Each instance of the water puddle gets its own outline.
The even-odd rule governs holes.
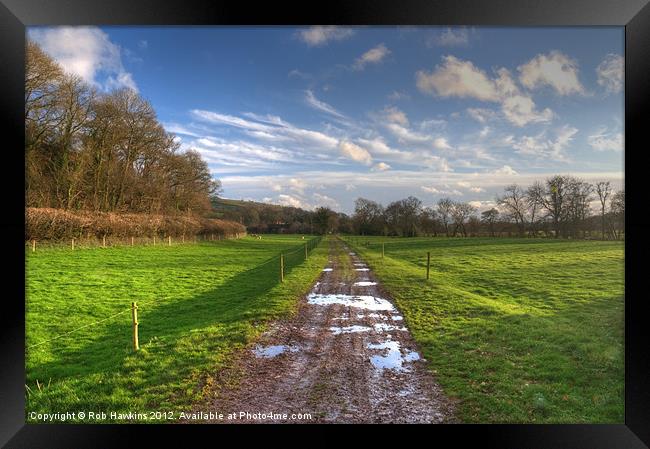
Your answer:
[[[385,323],[377,323],[373,326],[375,331],[381,333],[385,331],[391,331],[395,330],[400,331],[406,331],[408,330],[404,327],[400,327],[392,325]]]
[[[258,345],[254,350],[253,348],[253,352],[257,357],[268,358],[272,358],[277,356],[285,352],[295,352],[300,351],[298,347],[286,345],[275,345],[263,347]]]
[[[369,268],[356,268],[355,271],[369,271]]]
[[[355,325],[350,326],[342,327],[329,327],[330,331],[332,331],[333,335],[337,335],[347,333],[352,333],[367,332],[373,329],[367,326]]]
[[[369,286],[373,286],[377,285],[377,282],[365,281],[358,281],[360,282],[356,282],[352,285],[357,286],[365,287]]]
[[[359,267],[366,267],[366,264],[364,263],[355,263],[352,265]]]
[[[410,369],[404,365],[406,363],[421,359],[418,353],[414,351],[407,351],[403,355],[399,342],[389,340],[382,343],[375,344],[369,343],[366,348],[370,349],[381,350],[385,352],[385,355],[378,355],[372,356],[370,360],[374,367],[379,370],[389,369],[397,371],[407,371]]]
[[[329,272],[333,271],[333,268],[325,268],[321,271],[325,272]]]
[[[337,304],[374,311],[395,311],[394,307],[390,302],[385,299],[369,295],[356,295],[334,294],[322,294],[310,293],[307,298],[309,304],[321,305],[326,306]]]
[[[403,320],[403,316],[399,315],[393,315],[391,316],[392,320],[398,321]]]
[[[351,256],[355,256],[357,254],[353,252],[349,252],[350,257]]]

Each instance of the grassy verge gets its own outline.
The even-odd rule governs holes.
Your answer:
[[[370,265],[385,287],[395,298],[408,326],[446,393],[459,400],[459,416],[464,422],[607,423],[624,423],[624,258],[622,242],[536,240],[532,239],[385,239],[365,238],[346,238]],[[425,280],[427,251],[431,253],[430,281]],[[385,241],[385,258],[381,257],[381,241]]]
[[[49,249],[27,254],[26,328],[27,338],[26,378],[27,388],[26,418],[31,422],[31,412],[46,413],[85,411],[127,412],[177,411],[201,398],[200,381],[206,373],[225,365],[233,351],[249,343],[262,332],[269,320],[292,312],[300,296],[308,290],[327,261],[327,245],[321,243],[304,262],[303,240],[298,236],[269,237],[258,240],[251,238],[219,242],[171,246],[95,249],[72,251],[66,248]],[[141,351],[134,353],[131,348],[131,317],[128,308],[132,300],[138,302]],[[285,257],[285,283],[279,284],[279,262],[277,253],[295,251]],[[121,312],[125,312],[105,321],[44,343],[49,339]]]

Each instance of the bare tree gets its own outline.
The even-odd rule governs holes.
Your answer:
[[[494,225],[499,218],[499,212],[496,208],[492,208],[481,213],[481,221],[488,226],[488,229],[491,237],[495,237]]]
[[[453,208],[454,203],[451,199],[447,198],[443,198],[438,201],[437,206],[437,210],[440,217],[447,236],[451,235],[450,234],[449,229],[449,225],[451,217],[451,213]]]
[[[605,216],[606,210],[607,200],[611,193],[611,186],[609,181],[602,181],[595,184],[595,189],[598,195],[601,206],[601,235],[604,240],[605,238],[606,224],[606,220]]]
[[[457,231],[460,229],[465,237],[467,236],[467,233],[465,225],[466,221],[475,213],[477,209],[473,206],[468,203],[462,202],[452,202],[451,216],[453,220],[454,224],[453,236],[456,236]]]
[[[520,236],[524,236],[526,221],[525,217],[527,208],[527,199],[525,190],[515,184],[504,187],[504,194],[501,196],[497,196],[496,200],[498,204],[506,209],[507,213],[515,222],[518,228]]]

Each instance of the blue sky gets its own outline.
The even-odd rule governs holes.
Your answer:
[[[136,89],[151,102],[166,129],[176,134],[183,150],[194,148],[208,161],[212,174],[223,182],[224,196],[311,208],[322,205],[350,213],[355,199],[361,196],[385,203],[413,194],[429,206],[444,196],[471,202],[481,210],[494,206],[494,197],[509,183],[527,184],[555,173],[570,173],[590,181],[609,180],[619,189],[623,183],[623,75],[624,31],[622,27],[543,28],[389,27],[60,27],[29,29],[28,34],[69,71],[78,74],[101,90],[124,86]]]

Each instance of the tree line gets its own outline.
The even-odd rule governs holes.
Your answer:
[[[480,236],[540,236],[560,238],[594,238],[615,239],[622,238],[624,231],[625,201],[625,190],[614,191],[609,180],[591,184],[573,176],[557,175],[524,187],[514,184],[505,187],[503,193],[494,198],[497,206],[479,213],[477,208],[467,202],[455,201],[449,198],[441,198],[434,207],[423,207],[422,201],[412,196],[389,204],[385,207],[377,202],[359,197],[355,203],[355,210],[351,220],[352,233],[363,235],[411,236]],[[591,207],[595,201],[597,208]]]
[[[134,212],[154,214],[203,213],[210,210],[210,198],[220,191],[220,183],[212,178],[206,163],[196,151],[179,152],[179,142],[159,123],[152,105],[133,90],[124,88],[102,93],[79,77],[67,73],[33,41],[28,41],[26,49],[25,115],[26,201],[28,207],[109,212]]]

